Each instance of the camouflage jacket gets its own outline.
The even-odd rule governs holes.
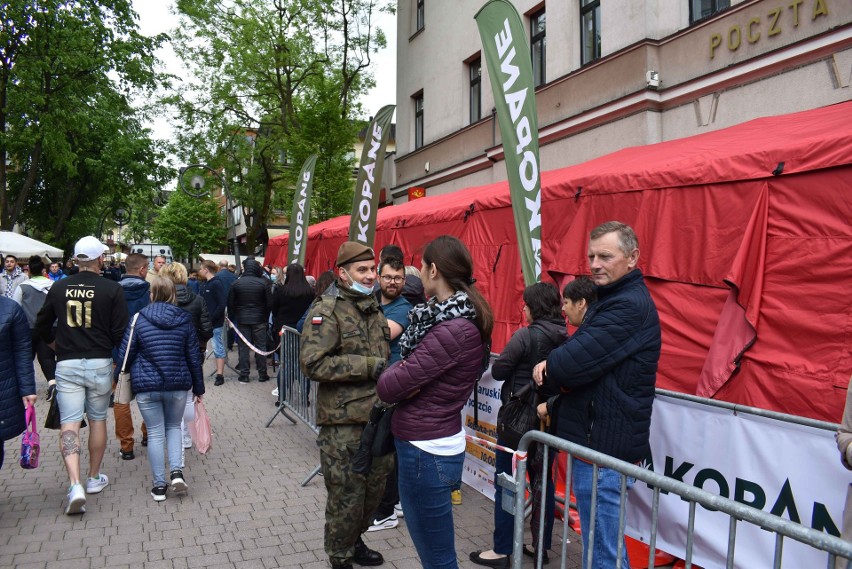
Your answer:
[[[310,379],[319,383],[317,398],[317,425],[366,424],[373,405],[378,399],[375,388],[376,381],[368,358],[388,359],[390,332],[387,322],[374,297],[361,295],[335,283],[318,299],[314,301],[306,318],[301,340],[300,362],[303,373]]]

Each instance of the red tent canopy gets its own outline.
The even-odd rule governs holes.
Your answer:
[[[660,387],[831,421],[839,420],[852,367],[852,305],[849,274],[852,266],[852,101],[806,112],[759,119],[719,131],[648,146],[629,148],[579,165],[542,173],[543,270],[559,282],[589,272],[586,251],[589,230],[605,220],[616,219],[633,225],[640,239],[640,264],[659,310],[663,327],[663,349],[658,378]],[[422,246],[437,235],[449,233],[464,239],[475,259],[477,284],[491,303],[496,319],[494,346],[498,352],[521,323],[522,281],[506,182],[408,202],[379,211],[375,246],[397,242],[407,254],[406,263],[418,265]],[[312,274],[332,267],[338,245],[348,236],[348,215],[315,225],[309,231],[307,271]],[[286,263],[287,236],[271,239],[266,258],[277,264]]]

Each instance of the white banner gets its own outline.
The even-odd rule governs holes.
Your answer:
[[[839,535],[849,473],[841,466],[832,432],[658,395],[654,404],[651,431],[653,464],[642,464],[656,472],[822,531]],[[692,562],[706,569],[724,567],[727,553],[729,516],[712,511],[697,505]],[[689,503],[672,494],[661,494],[656,548],[681,558],[685,556]],[[739,521],[736,535],[735,568],[772,567],[776,534]],[[463,411],[466,433],[496,442],[496,419],[502,383],[493,380],[489,370],[479,383],[479,429],[473,430],[473,397]],[[463,482],[493,500],[494,452],[469,442],[463,475]],[[647,544],[650,538],[652,489],[638,481],[629,495],[627,534]],[[824,567],[827,554],[785,538],[781,568]]]
[[[651,428],[652,466],[655,472],[819,530],[839,535],[849,474],[841,465],[832,432],[662,396],[655,399]],[[693,562],[706,569],[725,566],[728,542],[729,516],[696,505]],[[680,557],[685,555],[689,503],[672,494],[660,494],[657,548]],[[736,535],[735,568],[772,567],[776,534],[744,522],[738,522]],[[627,534],[648,543],[651,524],[652,489],[638,480],[629,496]],[[784,539],[782,568],[825,567],[828,555],[790,539]]]
[[[493,380],[490,366],[478,383],[478,400],[479,406],[478,421],[478,428],[474,430],[474,400],[472,394],[467,405],[462,409],[463,421],[466,434],[482,438],[495,444],[497,436],[496,432],[497,412],[501,404],[500,395],[502,383]],[[468,441],[463,473],[463,482],[482,493],[490,499],[494,500],[494,491],[495,453],[491,450]]]

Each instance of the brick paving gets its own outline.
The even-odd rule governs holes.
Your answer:
[[[263,427],[276,410],[270,392],[275,382],[239,384],[234,375],[226,375],[226,384],[216,388],[208,378],[205,402],[213,427],[213,448],[205,455],[187,450],[185,475],[190,488],[186,495],[171,495],[158,504],[150,496],[151,478],[146,448],[141,447],[140,414],[132,403],[136,433],[135,461],[121,461],[111,413],[108,419],[108,445],[102,468],[111,483],[101,494],[88,496],[85,515],[65,516],[63,506],[68,482],[60,456],[57,432],[41,429],[42,445],[41,464],[37,470],[22,470],[17,463],[21,439],[6,441],[6,461],[0,473],[0,568],[33,569],[83,569],[110,568],[157,569],[216,568],[267,569],[274,568],[327,569],[329,565],[323,550],[323,531],[326,494],[322,478],[316,477],[303,488],[300,484],[319,462],[314,433],[301,423],[294,425],[279,415],[268,429]],[[454,508],[456,545],[461,569],[478,567],[468,560],[469,551],[490,548],[494,504],[473,489],[463,485],[463,505]],[[421,567],[403,520],[398,528],[365,534],[366,544],[384,554],[386,568],[411,569]],[[568,567],[579,567],[578,537],[569,530]],[[41,425],[46,415],[45,382],[39,374],[37,415]],[[88,454],[86,446],[88,429],[83,429],[82,477],[87,474]],[[563,531],[558,519],[554,528],[554,544]],[[236,364],[236,350],[229,353],[230,363]],[[212,361],[206,361],[205,373],[212,372]],[[558,543],[550,557],[561,555]],[[523,566],[532,567],[533,561],[526,559]]]

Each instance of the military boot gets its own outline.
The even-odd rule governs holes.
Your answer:
[[[353,561],[357,564],[363,566],[378,566],[383,564],[384,562],[383,556],[377,551],[369,549],[363,541],[361,537],[359,537],[354,547]]]

